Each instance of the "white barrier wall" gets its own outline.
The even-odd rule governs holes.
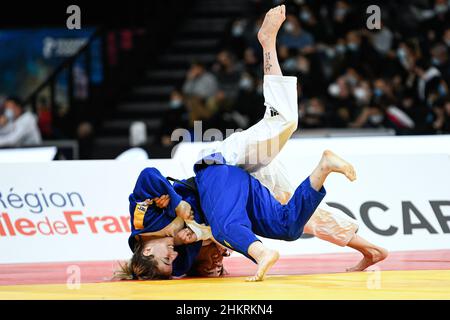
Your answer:
[[[141,162],[124,162],[112,161],[68,161],[28,164],[1,164],[0,169],[0,263],[42,262],[59,261],[91,261],[129,258],[130,254],[127,242],[129,231],[129,220],[128,197],[141,170],[149,166],[155,166],[165,175],[183,176],[179,166],[174,166],[171,160],[152,160]]]
[[[129,231],[128,196],[141,169],[151,166],[156,167],[165,175],[181,178],[190,176],[198,145],[181,145],[174,160],[154,160],[135,162],[103,161],[75,161],[42,163],[0,164],[0,263],[113,260],[130,258],[130,253],[127,242]],[[320,157],[321,150],[327,148],[337,151],[354,164],[358,175],[358,180],[352,183],[340,175],[333,175],[325,182],[328,193],[323,203],[354,216],[360,223],[360,235],[391,250],[450,249],[450,140],[424,139],[422,143],[416,141],[408,147],[397,142],[398,148],[390,154],[383,154],[380,142],[373,138],[358,138],[361,142],[344,145],[339,139],[302,139],[289,141],[279,156],[290,172],[292,183],[299,184],[311,171]],[[290,243],[265,239],[268,245],[278,249],[283,254],[339,252],[350,250],[335,246],[317,239],[303,239]],[[372,148],[379,148],[379,152],[373,152]],[[427,148],[426,154],[419,153]],[[318,151],[311,152],[310,147]]]

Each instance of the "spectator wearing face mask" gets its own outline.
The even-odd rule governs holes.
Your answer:
[[[431,61],[432,65],[438,69],[441,73],[444,79],[447,83],[450,83],[450,61],[448,56],[449,54],[450,48],[447,48],[445,44],[443,43],[437,43],[431,50]]]
[[[243,61],[243,66],[245,71],[250,73],[256,75],[257,79],[262,77],[262,69],[260,66],[260,61],[255,51],[252,47],[247,47],[244,52]]]
[[[176,141],[172,141],[171,136],[174,130],[181,128],[188,128],[188,118],[182,94],[178,90],[174,90],[171,94],[169,105],[169,109],[164,113],[163,124],[160,134],[161,136],[161,144],[164,146],[172,146]]]
[[[442,42],[446,44],[447,50],[450,50],[450,27],[447,27],[442,37]]]
[[[328,126],[328,120],[326,112],[325,106],[322,100],[317,98],[313,98],[300,105],[299,115],[300,114],[299,120],[301,128],[322,128]]]
[[[333,83],[328,87],[330,110],[333,116],[332,117],[331,127],[341,128],[345,128],[354,118],[356,110],[356,105],[354,100],[351,94],[351,89],[348,83],[344,77],[340,77]]]
[[[238,57],[242,57],[246,48],[247,44],[246,38],[249,31],[249,27],[247,19],[238,19],[233,21],[230,28],[228,33],[223,41],[223,45],[229,48],[232,48],[233,53],[237,55]]]
[[[380,128],[384,127],[385,117],[385,113],[386,105],[382,102],[376,103],[370,105],[363,108],[361,112],[355,120],[355,121],[350,123],[348,127],[355,128]]]
[[[335,38],[340,38],[345,36],[348,32],[350,30],[354,29],[355,25],[355,20],[354,15],[350,6],[348,2],[344,1],[337,1],[331,14],[332,28],[332,32]]]
[[[441,86],[439,86],[442,78],[442,75],[440,71],[428,61],[424,59],[417,60],[414,70],[418,78],[417,81],[417,93],[420,100],[426,103],[431,106],[429,99],[432,98],[430,95],[435,88],[441,91]],[[446,89],[444,86],[443,88],[445,91]],[[445,93],[441,94],[445,96]]]
[[[300,8],[298,17],[303,26],[305,30],[311,33],[314,37],[316,41],[325,41],[327,36],[325,28],[320,24],[315,14],[308,5],[304,5]]]
[[[241,75],[241,69],[240,65],[236,61],[236,57],[228,50],[223,50],[218,53],[216,61],[212,68],[215,75],[218,81],[219,87],[219,91],[223,92],[226,100],[232,101],[236,98],[239,88],[238,86]]]
[[[444,104],[443,113],[444,111],[444,122],[442,126],[442,133],[449,134],[450,132],[450,99],[447,99]]]
[[[265,109],[263,96],[257,92],[257,85],[255,76],[249,72],[244,72],[239,83],[239,92],[236,101],[235,101],[233,110],[237,112],[241,115],[247,118],[247,122],[245,122],[245,119],[235,115],[235,122],[240,128],[245,129],[254,124],[258,122],[264,115]]]
[[[284,23],[283,32],[280,37],[279,44],[289,49],[295,49],[301,51],[299,52],[308,53],[313,50],[314,42],[314,37],[308,32],[303,29],[300,24],[296,16],[291,14],[286,16],[286,22]]]
[[[5,125],[9,129],[5,132],[1,132],[0,139],[0,147],[18,147],[34,145],[38,145],[42,143],[41,135],[38,128],[36,116],[30,112],[25,110],[23,105],[20,99],[16,97],[8,97],[4,104],[4,116],[7,121]]]
[[[434,0],[433,13],[430,18],[426,21],[424,26],[426,30],[433,30],[437,38],[441,38],[444,32],[449,25],[450,18],[450,14],[449,5],[447,0]]]
[[[391,50],[393,45],[394,35],[387,25],[385,25],[384,21],[381,21],[380,29],[371,30],[364,33],[368,36],[372,46],[378,54],[380,58],[384,58]]]
[[[183,86],[182,90],[185,95],[190,96],[197,96],[206,99],[215,95],[217,91],[218,87],[217,81],[216,77],[212,74],[206,71],[205,66],[201,63],[197,62],[193,62],[187,74],[186,80]]]
[[[12,123],[9,122],[8,119],[5,115],[5,108],[4,103],[5,99],[2,97],[0,97],[0,135],[6,134],[9,130],[11,130]]]
[[[345,66],[353,68],[357,70],[361,73],[366,76],[373,76],[381,70],[378,70],[376,62],[378,61],[376,51],[368,43],[365,37],[363,40],[362,33],[358,30],[352,30],[347,33],[346,38]]]

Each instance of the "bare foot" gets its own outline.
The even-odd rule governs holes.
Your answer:
[[[330,150],[325,150],[322,157],[321,162],[322,167],[325,171],[342,173],[351,181],[356,180],[356,173],[352,165],[338,156]]]
[[[347,272],[363,271],[364,270],[370,266],[379,262],[383,260],[388,256],[388,251],[385,249],[380,247],[376,247],[368,250],[368,252],[364,254],[364,256],[358,264],[351,268],[346,269]]]
[[[268,249],[263,253],[262,257],[258,263],[258,269],[255,275],[255,276],[249,277],[245,280],[249,282],[263,281],[267,272],[279,258],[279,254],[278,251]]]
[[[266,14],[264,20],[260,29],[258,33],[258,39],[262,47],[266,49],[275,48],[276,42],[276,37],[279,30],[286,18],[285,11],[285,5],[281,5],[276,7],[269,10]]]

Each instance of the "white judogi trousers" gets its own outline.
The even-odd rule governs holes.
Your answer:
[[[297,129],[298,121],[298,111],[297,78],[288,76],[264,75],[263,93],[265,100],[266,111],[263,119],[253,126],[244,131],[234,133],[223,141],[215,142],[201,152],[201,158],[216,153],[221,153],[227,164],[239,166],[247,171],[269,189],[273,196],[282,202],[287,202],[296,189],[289,181],[285,166],[275,158],[288,140]],[[304,228],[304,233],[310,234],[340,246],[346,246],[358,229],[357,221],[346,215],[328,207],[326,211],[318,207]],[[194,226],[192,226],[199,239],[206,239],[210,233],[202,236],[200,230]]]

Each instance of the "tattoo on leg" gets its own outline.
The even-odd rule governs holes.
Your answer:
[[[266,52],[268,53],[265,53],[265,67],[264,65],[265,72],[270,72],[272,65],[271,63],[270,65],[270,52]]]

